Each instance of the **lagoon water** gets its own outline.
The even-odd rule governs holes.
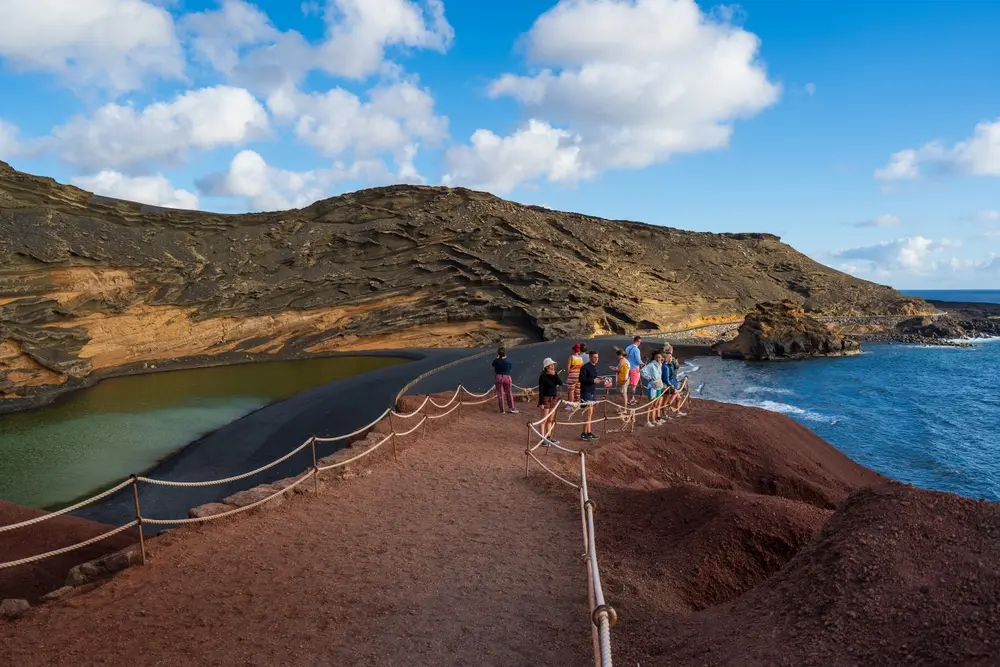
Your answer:
[[[0,416],[0,499],[34,507],[61,506],[134,473],[142,472],[195,439],[261,407],[322,384],[370,370],[405,362],[402,358],[379,356],[347,356],[304,360],[232,365],[109,379],[93,387],[70,394],[53,405],[30,411]]]
[[[692,388],[702,388],[695,396],[758,407],[783,413],[806,425],[856,461],[890,477],[925,488],[954,492],[970,497],[1000,500],[1000,340],[983,340],[968,348],[890,344],[865,344],[860,357],[767,363],[742,363],[706,357],[694,359],[686,365]],[[925,298],[1000,303],[1000,291],[971,293],[951,290],[946,297],[939,292],[914,294]]]

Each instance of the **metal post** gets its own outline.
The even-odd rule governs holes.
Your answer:
[[[608,404],[608,400],[606,398],[603,404],[604,408],[604,422],[603,433],[604,437],[607,437],[608,429],[608,412],[607,408]]]
[[[311,435],[310,440],[312,450],[313,464],[314,495],[318,495],[319,492],[318,479],[319,470],[315,443],[315,437]]]
[[[392,416],[392,411],[390,410],[388,417],[389,418],[390,432],[390,439],[392,446],[393,452],[394,462],[398,462],[397,450],[396,443],[396,436],[393,423]]]
[[[464,396],[463,391],[460,385],[459,390],[459,421],[461,421],[463,416],[464,408],[463,409],[464,403]]]
[[[143,520],[141,515],[138,491],[138,481],[137,476],[133,474],[131,477],[131,483],[133,490],[135,515],[138,522],[139,541],[140,545],[141,562],[144,566],[146,563],[146,556],[144,542]]]

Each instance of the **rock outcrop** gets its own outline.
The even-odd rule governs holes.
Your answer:
[[[830,315],[919,314],[932,311],[925,302],[819,265],[769,234],[710,234],[585,216],[512,203],[481,192],[440,187],[396,186],[359,191],[286,212],[229,215],[164,209],[100,197],[49,179],[23,174],[0,162],[0,410],[26,406],[108,375],[211,362],[297,357],[328,352],[385,348],[486,345],[502,340],[663,331],[736,320],[759,302],[792,298],[811,312]]]
[[[966,329],[957,321],[948,315],[937,317],[917,317],[904,320],[897,325],[896,329],[899,334],[916,336],[924,338],[937,339],[951,339],[964,338],[967,334]]]
[[[827,326],[806,314],[801,306],[791,301],[783,301],[779,303],[760,303],[754,312],[747,315],[736,336],[732,340],[716,344],[712,349],[725,358],[751,360],[799,359],[814,356],[846,356],[860,353],[860,344],[855,340],[832,332]]]

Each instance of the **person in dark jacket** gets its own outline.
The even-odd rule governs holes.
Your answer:
[[[596,382],[599,372],[598,366],[599,356],[598,351],[589,351],[589,362],[582,367],[579,378],[580,382],[580,393],[582,402],[592,403],[597,401],[596,390]],[[598,439],[596,435],[592,433],[591,428],[594,408],[591,404],[585,411],[586,424],[584,431],[581,435],[582,440],[589,441]]]
[[[541,432],[552,442],[558,444],[558,441],[549,437],[555,423],[555,409],[557,402],[558,388],[563,384],[562,380],[556,372],[556,362],[550,358],[546,358],[543,363],[543,370],[539,377],[538,393],[539,397],[539,406],[543,417],[547,417],[542,426]]]
[[[507,413],[516,414],[519,412],[514,406],[514,401],[512,389],[512,380],[511,375],[512,365],[507,356],[505,348],[500,347],[492,364],[495,372],[495,385],[498,404],[500,413]]]

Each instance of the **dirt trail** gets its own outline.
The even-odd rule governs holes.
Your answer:
[[[319,497],[296,496],[279,507],[207,527],[178,530],[155,541],[152,563],[129,571],[92,593],[37,609],[25,620],[0,625],[0,664],[32,665],[222,665],[229,666],[408,665],[580,665],[592,660],[579,517],[573,495],[549,493],[523,478],[523,441],[523,417],[488,414],[496,407],[489,403],[467,411],[465,420],[440,419],[421,442],[408,437],[397,464],[382,460],[371,466],[371,474],[328,484]]]

